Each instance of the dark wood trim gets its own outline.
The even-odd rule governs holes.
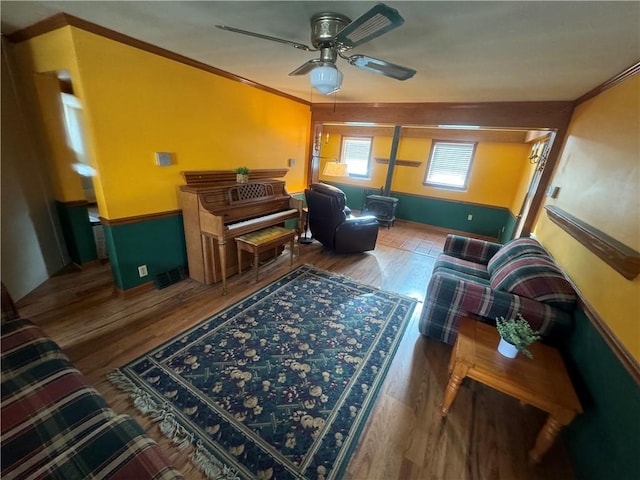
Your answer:
[[[419,161],[401,160],[397,160],[396,159],[395,164],[401,166],[418,167],[423,163]],[[376,163],[381,164],[389,164],[389,160],[390,159],[386,158],[375,157],[375,159]]]
[[[136,296],[154,289],[154,282],[150,280],[150,281],[129,289],[124,290],[114,286],[114,293],[121,298],[124,299]]]
[[[71,201],[59,201],[57,202],[67,207],[79,207],[88,206],[89,204],[90,203],[86,200],[75,200]]]
[[[389,169],[388,167],[384,188],[384,195],[388,196],[390,191],[395,171],[395,167],[400,139],[402,127],[399,125],[395,125],[394,128],[389,160]]]
[[[604,340],[638,384],[640,384],[640,365],[637,360],[633,357],[604,320],[586,300],[584,296],[580,290],[568,276],[566,277],[578,296],[578,307],[582,309],[587,317]]]
[[[453,129],[433,127],[420,127],[415,126],[402,126],[401,139],[412,138],[428,139],[439,138],[443,140],[453,140],[498,143],[514,143],[523,144],[527,142],[527,134],[533,130],[517,129]],[[323,133],[352,136],[382,136],[393,137],[394,126],[369,126],[334,124],[325,124],[323,128]]]
[[[400,192],[395,192],[391,191],[389,195],[397,197],[399,195],[425,199],[455,203],[476,206],[484,208],[488,208],[504,210],[511,213],[510,209],[507,207],[485,204],[480,203],[454,199],[426,195],[422,195]]]
[[[632,76],[640,72],[640,62],[636,63],[617,75],[591,90],[580,97],[574,102],[578,105],[592,98],[617,85],[625,81]]]
[[[616,240],[606,234],[555,206],[549,205],[545,207],[547,214],[550,219],[619,273],[629,280],[635,279],[640,273],[640,253]]]
[[[416,125],[427,126],[450,125],[473,125],[486,128],[527,129],[558,129],[567,126],[575,106],[573,101],[549,101],[545,102],[497,102],[475,103],[364,103],[312,104],[312,122],[366,122],[406,126]]]
[[[7,39],[13,43],[19,43],[30,39],[51,31],[70,25],[70,21],[69,17],[74,18],[65,13],[59,13],[40,21],[21,30],[5,35]]]
[[[310,102],[236,75],[173,52],[82,19],[65,13],[59,13],[22,30],[7,35],[8,39],[14,43],[18,43],[65,26],[72,26],[126,45],[202,70],[252,87],[273,94],[283,97],[295,102],[310,106]]]
[[[411,193],[390,191],[388,196],[397,197],[402,196],[409,197],[454,203],[480,207],[485,208],[504,210],[508,212],[513,216],[512,213],[508,207],[484,204],[440,197],[429,196],[427,195],[422,195]],[[354,185],[337,181],[332,181],[331,184],[344,185],[350,187],[361,188],[365,189],[368,187],[362,187],[358,185]],[[447,231],[450,229],[443,228],[442,231]],[[413,222],[411,223],[422,224],[421,222]],[[402,219],[402,221],[411,222],[408,220]],[[425,224],[431,227],[433,225]],[[465,234],[470,232],[461,232]],[[437,228],[434,225],[433,228]]]
[[[174,210],[149,214],[147,214],[138,216],[126,217],[115,219],[108,219],[103,217],[99,217],[100,222],[104,225],[111,227],[127,224],[136,223],[146,221],[159,219],[164,218],[168,218],[181,215],[183,210]]]

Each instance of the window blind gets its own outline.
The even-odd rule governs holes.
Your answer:
[[[371,144],[371,138],[343,138],[343,145],[342,156],[343,162],[347,163],[348,173],[356,175],[368,175]]]
[[[443,142],[434,142],[425,181],[426,184],[437,185],[456,188],[465,188],[475,147],[475,143]]]

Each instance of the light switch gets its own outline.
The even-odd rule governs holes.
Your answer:
[[[560,187],[554,185],[550,185],[547,191],[547,197],[553,198],[553,199],[557,198],[560,190]]]
[[[295,159],[291,158],[289,158],[288,161],[288,166],[290,167],[294,167],[295,165]]]
[[[156,152],[155,154],[156,158],[156,162],[157,166],[168,166],[172,165],[172,153],[168,152]]]

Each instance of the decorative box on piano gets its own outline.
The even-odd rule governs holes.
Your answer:
[[[297,232],[301,231],[302,201],[294,198],[286,192],[284,180],[279,179],[287,174],[288,169],[269,169],[255,170],[251,169],[251,183],[243,184],[236,183],[236,174],[232,171],[198,171],[182,172],[187,184],[180,186],[180,197],[182,208],[190,278],[208,284],[223,281],[223,294],[226,293],[226,278],[238,271],[235,237],[276,225],[283,225],[286,220],[295,219]]]

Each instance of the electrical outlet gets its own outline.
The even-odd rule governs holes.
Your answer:
[[[467,219],[469,221],[471,221],[473,219],[473,215],[472,214],[468,214]]]
[[[148,275],[147,265],[139,265],[138,268],[139,277],[144,277]]]
[[[289,158],[288,161],[288,166],[290,167],[294,167],[295,165],[295,159],[291,158]]]

